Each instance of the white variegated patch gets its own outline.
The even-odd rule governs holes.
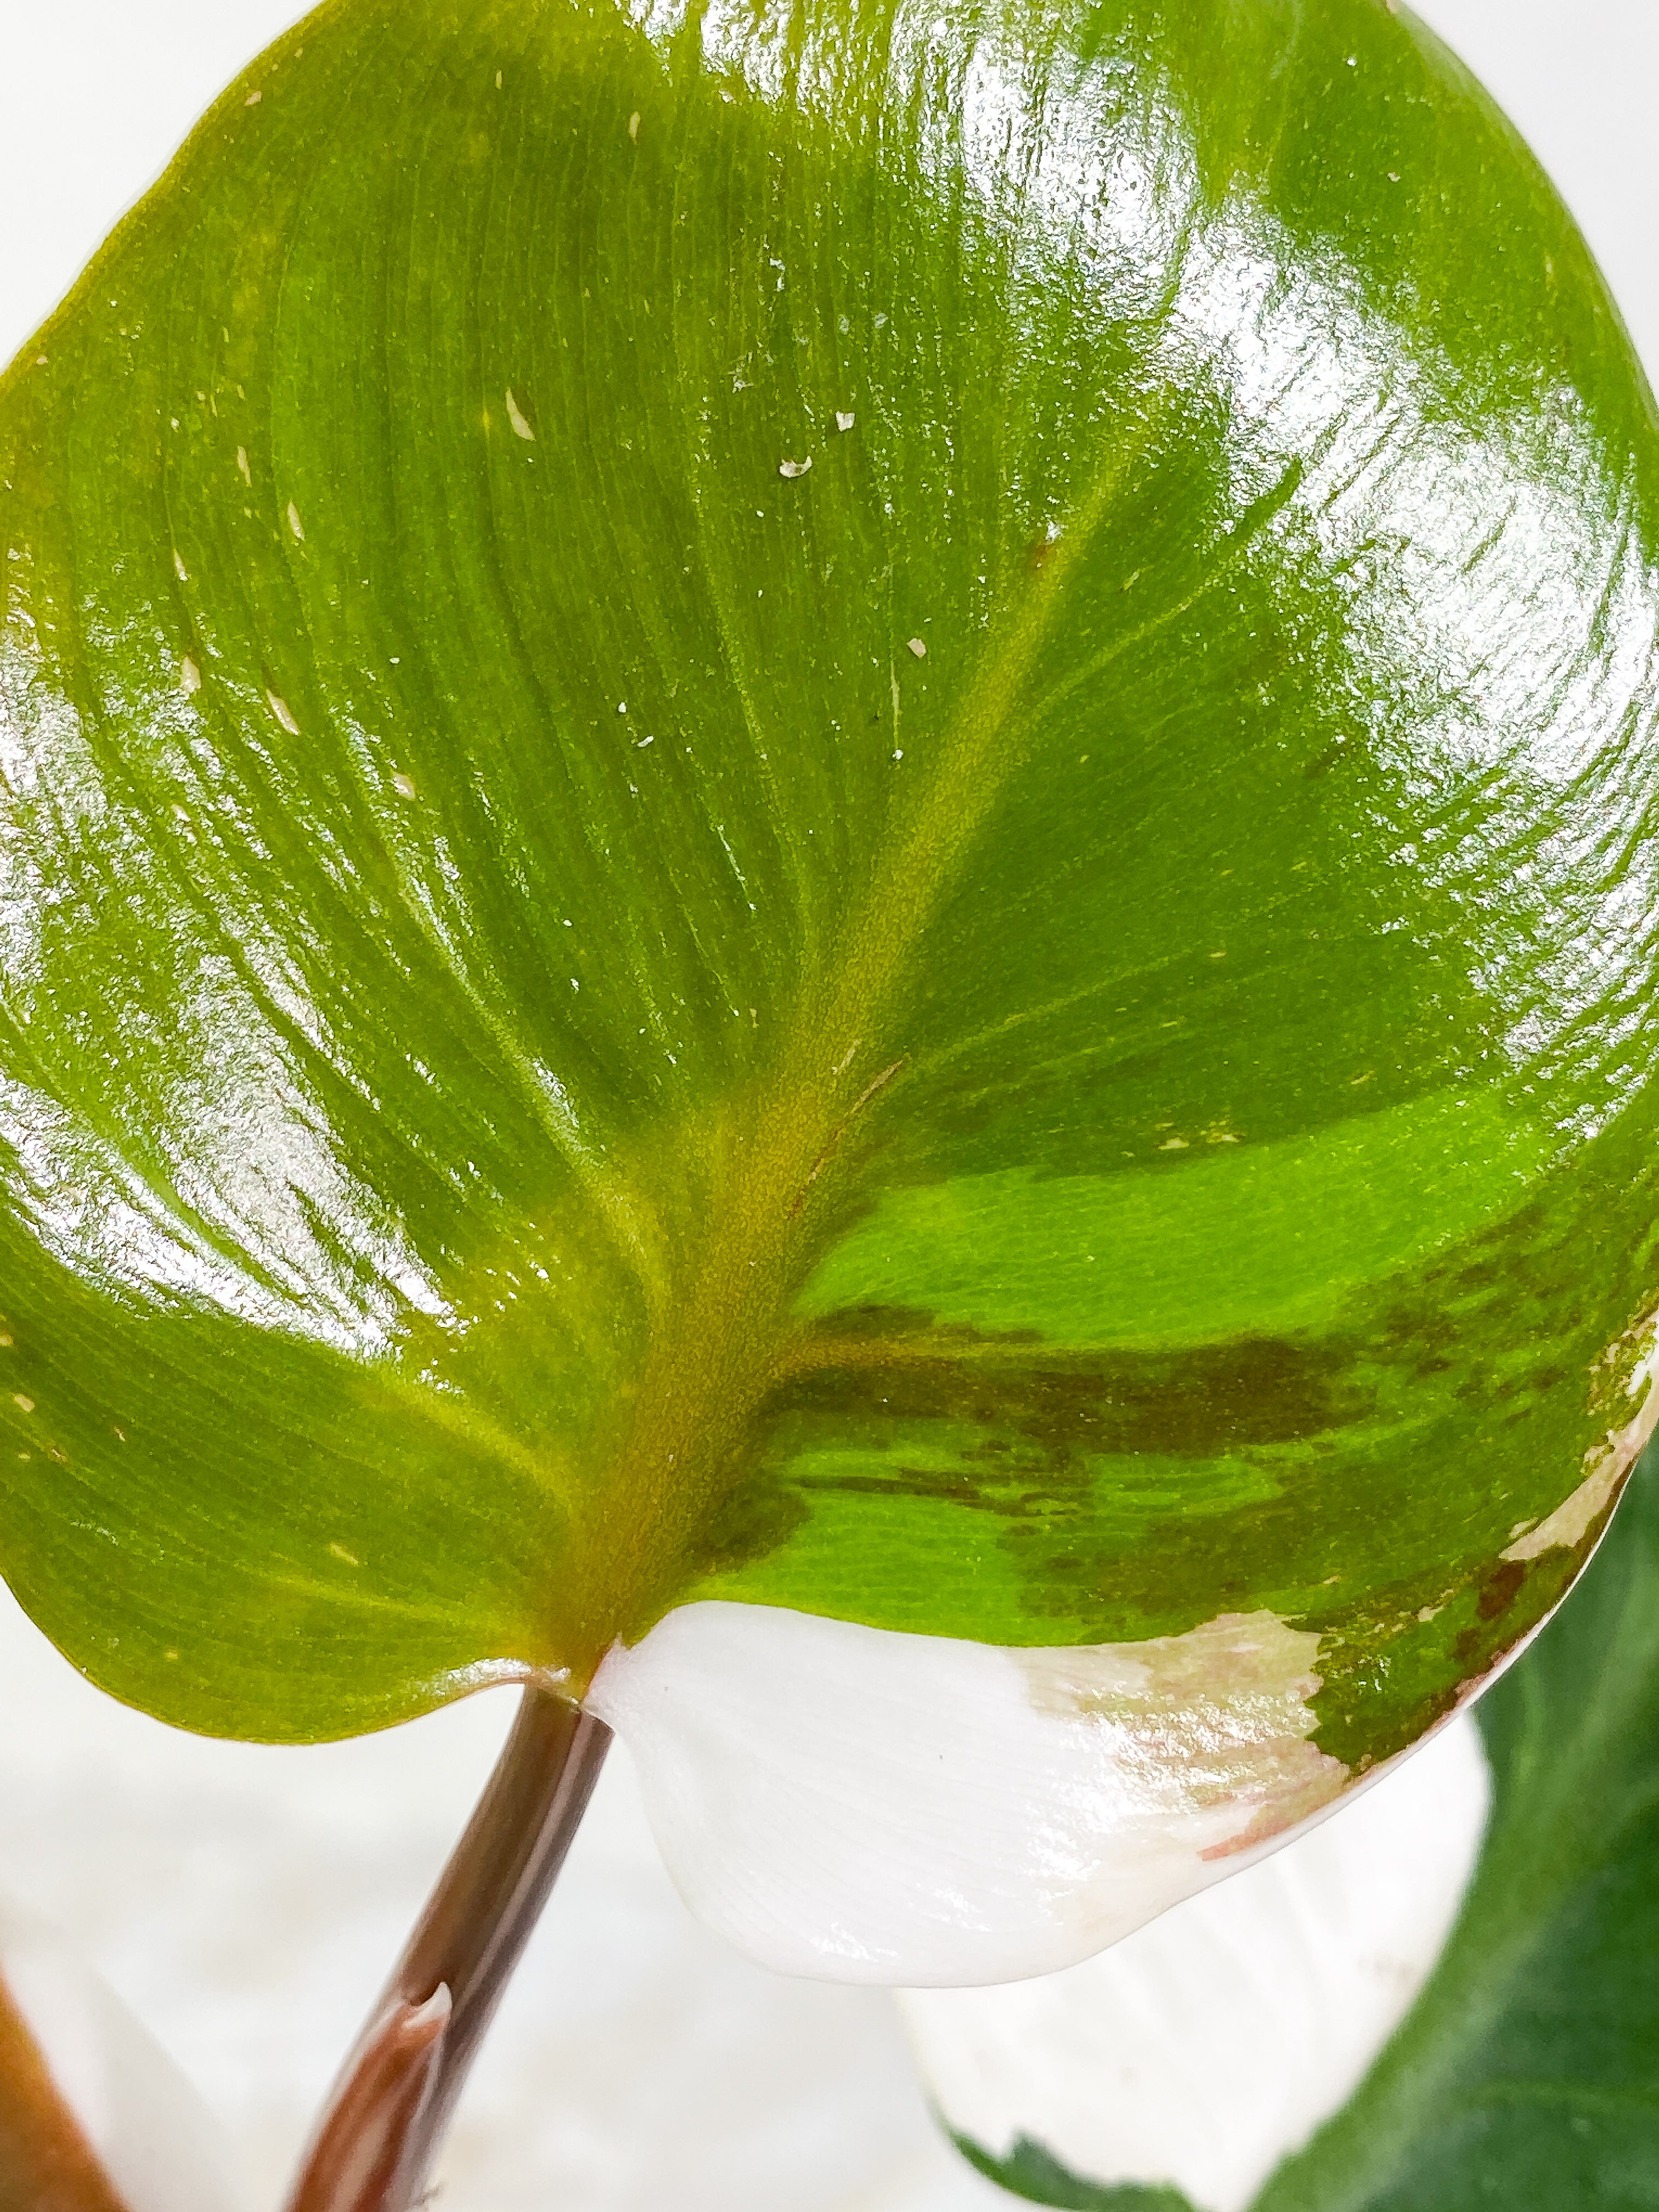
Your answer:
[[[210,2118],[182,2075],[88,1964],[52,1927],[8,1903],[0,1903],[0,1978],[71,2115],[129,2212],[240,2212],[240,2195],[230,2178],[230,2161]]]
[[[1243,2212],[1277,2165],[1347,2100],[1416,1996],[1443,1948],[1479,1851],[1489,1802],[1489,1775],[1474,1718],[1465,1714],[1316,1827],[1237,1877],[1188,1900],[1100,1956],[1050,1978],[995,1989],[906,1991],[900,2001],[933,2095],[948,2125],[1000,2158],[1026,2137],[1085,2181],[1176,2186],[1200,2212]]]
[[[599,1669],[586,1702],[629,1745],[665,1859],[692,1909],[748,1953],[778,1970],[852,1982],[970,1985],[1048,1972],[1091,1955],[1263,1850],[1340,1794],[1348,1770],[1313,1747],[1316,1637],[1265,1612],[1223,1617],[1182,1636],[1121,1645],[1024,1650],[884,1631],[773,1607],[705,1601],[673,1611],[633,1649],[615,1648]]]
[[[1634,1354],[1635,1363],[1615,1403],[1626,1407],[1634,1401],[1637,1408],[1626,1421],[1607,1430],[1602,1441],[1585,1455],[1583,1480],[1562,1504],[1538,1525],[1522,1530],[1501,1555],[1507,1561],[1529,1561],[1554,1548],[1575,1548],[1612,1503],[1659,1424],[1659,1315],[1650,1311],[1607,1348],[1600,1364],[1604,1370]]]

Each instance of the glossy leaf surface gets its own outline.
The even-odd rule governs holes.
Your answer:
[[[1560,1595],[1608,1506],[1654,1290],[1650,810],[1656,461],[1650,402],[1582,243],[1513,134],[1425,32],[1372,2],[1064,5],[576,9],[545,0],[331,0],[236,85],[0,389],[4,1434],[3,1565],[26,1604],[97,1680],[172,1719],[230,1733],[317,1736],[389,1721],[497,1673],[591,1668],[687,1597],[726,1597],[1012,1646],[1133,1642],[1265,1609],[1320,1635],[1319,1747],[1352,1768],[1407,1743]]]
[[[1485,2202],[1555,2212],[1643,2212],[1659,2200],[1659,2099],[1654,2092],[1654,2053],[1659,2045],[1659,1468],[1650,1456],[1592,1569],[1556,1621],[1477,1708],[1495,1784],[1491,1826],[1455,1932],[1413,2010],[1349,2103],[1255,2197],[1253,2212],[1456,2212]],[[1095,2183],[1067,2172],[1042,2147],[1029,2143],[1001,2163],[964,2143],[975,2164],[1034,2202],[1113,2212],[1191,2212],[1180,2191]]]

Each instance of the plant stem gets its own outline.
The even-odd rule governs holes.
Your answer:
[[[562,1698],[528,1686],[510,1735],[471,1821],[441,1876],[384,1992],[337,2082],[302,2163],[286,2212],[410,2212],[424,2199],[428,2171],[480,2043],[574,1838],[611,1739],[609,1729]]]
[[[0,2212],[127,2212],[127,2207],[54,2080],[46,2059],[0,1978]]]

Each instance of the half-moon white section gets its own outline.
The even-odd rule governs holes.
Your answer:
[[[1277,2165],[1346,2102],[1434,1969],[1480,1849],[1491,1786],[1477,1726],[1467,1713],[1310,1832],[1223,1885],[1185,1902],[1097,1959],[1044,1979],[994,1989],[905,1992],[900,2002],[934,2100],[951,2128],[1002,2158],[1024,2136],[1087,2182],[1175,2185],[1201,2212],[1244,2212]]]
[[[1089,1956],[1267,1848],[1340,1794],[1348,1771],[1313,1746],[1316,1638],[1266,1612],[1222,1617],[1181,1636],[1118,1645],[1028,1651],[880,1630],[764,1606],[704,1601],[671,1612],[638,1645],[607,1655],[586,1702],[623,1738],[636,1763],[648,1813],[668,1867],[694,1911],[752,1956],[779,1970],[848,1982],[970,1985],[1046,1973]]]

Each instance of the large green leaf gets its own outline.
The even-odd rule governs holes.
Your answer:
[[[1457,2212],[1492,2203],[1523,2212],[1646,2212],[1659,2203],[1659,1462],[1650,1455],[1594,1565],[1557,1620],[1478,1708],[1495,1785],[1491,1823],[1460,1919],[1432,1979],[1352,2099],[1303,2151],[1283,2165],[1255,2200],[1252,2212]],[[1000,2163],[964,2142],[972,2160],[1015,2193],[1043,2203],[1113,2212],[1184,2212],[1181,2193],[1096,2185],[1068,2172],[1039,2146],[1027,2143]]]
[[[234,86],[0,388],[3,1006],[4,1570],[35,1615],[99,1681],[173,1719],[218,1730],[303,1737],[374,1725],[501,1672],[592,1666],[681,1599],[713,1595],[1016,1645],[1135,1640],[1265,1607],[1321,1634],[1320,1746],[1354,1768],[1407,1742],[1557,1600],[1601,1526],[1618,1468],[1530,1550],[1504,1555],[1581,1483],[1625,1403],[1656,1279],[1650,896],[1656,455],[1651,404],[1583,243],[1513,133],[1422,27],[1372,0],[947,0],[582,9],[544,0],[331,0]]]

